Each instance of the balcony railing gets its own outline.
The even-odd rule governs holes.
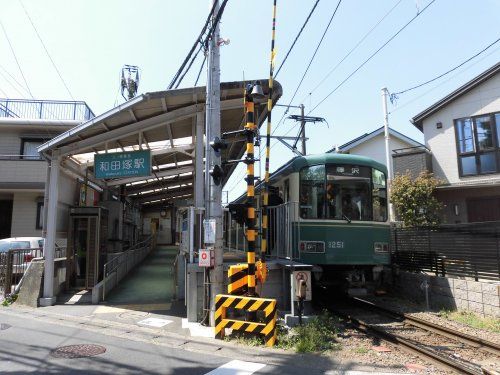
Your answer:
[[[82,101],[66,101],[44,100],[14,99],[4,99],[0,98],[0,117],[5,117],[31,119],[62,120],[69,120],[88,121],[96,116],[90,109],[86,103]]]

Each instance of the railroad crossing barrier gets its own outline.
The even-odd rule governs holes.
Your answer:
[[[256,333],[264,335],[266,346],[273,346],[276,340],[276,324],[277,312],[275,299],[270,299],[254,297],[227,295],[216,295],[215,328],[215,337],[219,339],[223,339],[226,328],[249,333]],[[260,311],[264,312],[264,322],[257,322],[234,319],[227,319],[226,316],[227,309],[242,310],[246,312],[255,312]]]

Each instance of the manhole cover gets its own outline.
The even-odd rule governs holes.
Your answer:
[[[0,332],[1,330],[5,330],[12,327],[11,326],[11,325],[3,323],[0,323]]]
[[[89,357],[98,355],[102,354],[106,352],[106,348],[102,346],[98,345],[88,344],[81,344],[77,345],[73,345],[65,346],[57,348],[51,352],[51,356],[58,358],[66,358],[70,359],[77,358]]]

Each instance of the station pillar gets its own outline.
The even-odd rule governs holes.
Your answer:
[[[54,264],[55,242],[57,230],[57,211],[59,191],[60,167],[60,163],[61,159],[58,150],[54,150],[52,156],[49,166],[50,170],[49,174],[48,203],[46,227],[46,236],[44,246],[44,277],[43,296],[39,301],[41,306],[50,306],[55,304],[56,298],[54,295]]]

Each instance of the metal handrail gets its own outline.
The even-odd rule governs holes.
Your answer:
[[[112,259],[104,264],[103,269],[103,282],[102,297],[103,301],[105,300],[106,286],[106,281],[107,277],[117,270],[122,264],[128,262],[129,256],[139,251],[147,250],[151,250],[154,246],[154,236],[150,236],[145,240],[138,243],[134,245],[130,248],[124,251],[117,256]],[[128,273],[128,268],[126,272]]]
[[[96,116],[84,101],[41,100],[23,99],[10,99],[0,98],[0,117],[16,117],[25,118],[44,119],[67,120],[73,120],[88,121]]]

